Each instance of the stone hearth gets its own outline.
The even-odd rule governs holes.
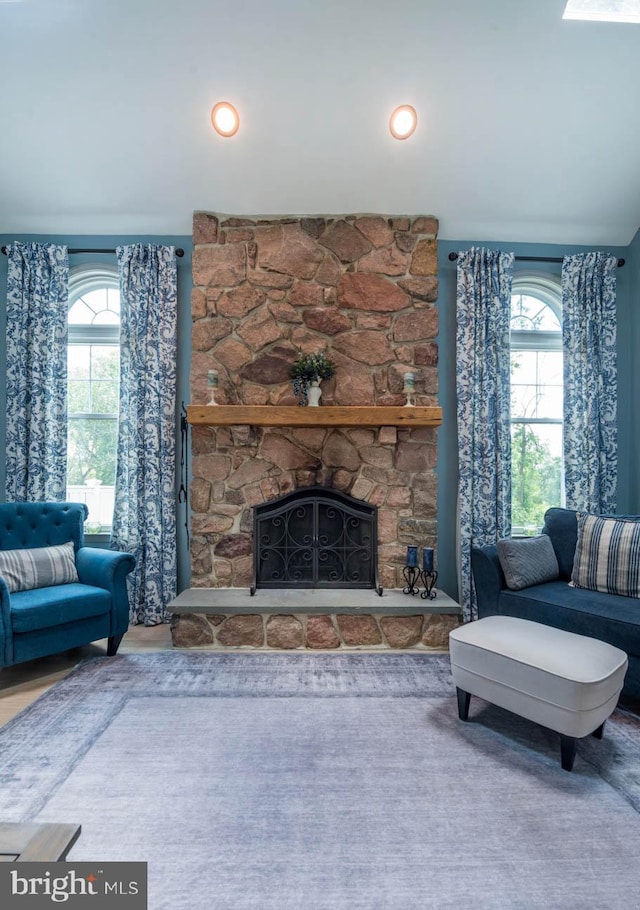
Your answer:
[[[460,623],[460,607],[441,591],[432,602],[396,591],[385,591],[382,597],[371,591],[358,590],[260,590],[252,597],[246,589],[204,589],[194,588],[179,595],[170,606],[174,613],[171,629],[174,647],[215,649],[235,648],[264,649],[346,650],[363,648],[377,650],[400,649],[447,650],[449,632]]]

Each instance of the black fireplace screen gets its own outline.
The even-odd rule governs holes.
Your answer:
[[[251,590],[252,595],[258,587],[269,588],[373,588],[382,593],[377,581],[377,509],[343,493],[323,487],[309,487],[254,507],[254,579]]]

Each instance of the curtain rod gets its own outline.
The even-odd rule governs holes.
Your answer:
[[[522,256],[516,256],[514,257],[516,261],[533,262],[556,263],[563,263],[563,257],[544,257]],[[448,255],[448,259],[451,261],[456,261],[459,257],[459,253],[451,251]],[[625,264],[625,259],[620,257],[617,261],[617,266],[622,268]]]
[[[68,249],[68,254],[79,254],[83,253],[100,254],[116,253],[115,248],[107,249],[91,249],[79,248],[77,249]],[[175,253],[176,257],[181,258],[184,256],[184,250],[181,248],[176,248]],[[0,249],[1,254],[7,255],[7,247],[3,245]]]

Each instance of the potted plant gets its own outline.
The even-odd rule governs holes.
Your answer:
[[[298,404],[305,405],[318,406],[321,393],[320,384],[321,380],[331,378],[335,373],[335,364],[327,357],[326,352],[304,353],[300,352],[296,360],[290,367],[289,375],[293,382],[293,389],[295,397],[300,399]]]

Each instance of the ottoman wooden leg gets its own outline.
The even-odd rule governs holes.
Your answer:
[[[592,736],[598,739],[602,739],[604,734],[605,722],[603,722],[597,729],[593,731]]]
[[[470,694],[457,687],[456,688],[459,718],[464,721],[468,720],[468,714],[470,702]]]
[[[572,737],[561,734],[561,764],[563,769],[570,772],[573,766],[576,752],[577,741],[575,737]]]

